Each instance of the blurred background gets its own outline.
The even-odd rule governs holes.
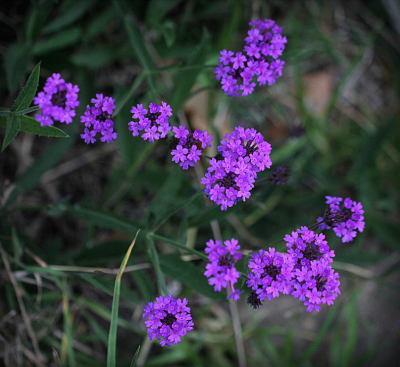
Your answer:
[[[70,138],[46,138],[22,132],[0,155],[0,240],[2,248],[0,266],[0,364],[7,366],[105,366],[113,286],[118,268],[137,230],[141,229],[122,282],[117,348],[118,366],[129,366],[137,347],[142,345],[141,366],[238,366],[238,353],[249,365],[276,366],[400,366],[398,347],[400,340],[400,209],[400,127],[399,120],[400,3],[394,0],[351,1],[174,0],[128,1],[62,0],[14,1],[0,3],[0,51],[1,55],[0,106],[9,109],[34,66],[41,60],[40,91],[51,73],[60,73],[64,81],[79,85],[80,104],[73,124],[55,124],[69,134]],[[312,225],[324,212],[326,195],[352,198],[364,205],[366,229],[351,242],[345,244],[331,231],[325,231],[329,244],[336,254],[334,268],[341,274],[341,293],[334,305],[308,315],[305,305],[289,296],[282,296],[254,310],[246,305],[247,291],[237,303],[238,312],[233,315],[223,293],[215,293],[203,275],[205,262],[194,256],[182,256],[168,240],[202,251],[217,225],[224,239],[237,238],[246,254],[267,247],[302,225]],[[199,182],[209,164],[205,158],[196,168],[184,172],[173,162],[165,140],[151,144],[131,135],[128,129],[131,105],[168,102],[174,111],[170,123],[210,131],[214,140],[207,154],[213,156],[222,137],[236,126],[255,127],[272,145],[272,170],[286,164],[291,172],[289,185],[260,184],[253,189],[251,200],[224,211],[201,196],[191,199],[202,186]],[[281,58],[286,62],[282,77],[272,86],[257,87],[250,97],[227,98],[213,72],[221,50],[242,51],[250,19],[274,18],[289,41]],[[141,308],[159,294],[145,233],[156,227],[161,239],[154,241],[168,290],[176,297],[188,298],[196,328],[170,349],[148,343]],[[79,135],[84,132],[79,117],[97,92],[116,99],[118,113],[115,118],[118,139],[112,144],[97,143],[87,146]],[[234,317],[241,322],[244,352],[236,349],[233,326]],[[271,170],[259,174],[260,179],[270,176]],[[6,130],[0,126],[1,142]],[[281,242],[276,250],[285,250]]]

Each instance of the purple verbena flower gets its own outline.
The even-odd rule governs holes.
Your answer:
[[[210,261],[206,266],[206,270],[204,274],[208,279],[209,284],[214,286],[214,291],[220,291],[230,285],[231,293],[226,299],[233,298],[236,302],[240,297],[241,291],[234,289],[234,284],[237,283],[240,274],[236,269],[234,265],[236,261],[241,259],[242,255],[240,252],[240,245],[238,245],[238,240],[232,238],[230,241],[226,240],[223,245],[218,239],[215,243],[212,239],[207,242],[205,252],[208,253],[208,257]]]
[[[269,248],[269,252],[262,249],[258,252],[252,254],[248,266],[250,270],[248,277],[247,286],[252,289],[252,291],[247,301],[250,304],[255,308],[259,307],[264,299],[270,300],[279,297],[279,293],[289,294],[294,274],[293,270],[294,268],[295,262],[289,254],[282,254],[275,251],[275,248]]]
[[[257,177],[257,173],[273,165],[270,158],[271,146],[268,142],[264,141],[263,136],[254,129],[245,129],[242,127],[238,127],[230,134],[226,134],[224,139],[218,149],[219,153],[216,157],[210,160],[211,167],[209,167],[205,177],[201,179],[201,183],[206,185],[205,192],[212,201],[221,206],[221,210],[227,210],[227,207],[231,207],[241,200],[244,201],[250,197],[250,191],[254,186],[254,182]]]
[[[99,139],[103,142],[111,143],[113,141],[117,138],[117,134],[114,130],[114,122],[112,119],[112,113],[115,108],[114,99],[110,97],[103,97],[103,94],[96,94],[96,98],[92,98],[91,101],[94,105],[93,107],[87,106],[83,116],[80,117],[81,121],[85,126],[84,134],[81,134],[81,138],[84,139],[86,144],[94,143],[96,141],[95,137],[97,133],[101,133],[102,137]],[[88,129],[92,127],[92,131]]]
[[[183,300],[179,299],[175,300],[171,294],[167,297],[165,296],[157,297],[155,303],[149,302],[143,309],[143,318],[147,319],[145,322],[150,340],[156,338],[161,341],[161,346],[171,346],[171,344],[176,344],[181,341],[180,337],[184,336],[193,329],[193,324],[190,309],[187,305],[187,300],[185,297]]]
[[[333,229],[337,236],[342,238],[342,243],[351,242],[356,236],[358,231],[363,232],[365,225],[364,216],[364,212],[362,204],[347,198],[344,200],[340,197],[334,197],[326,196],[326,202],[329,206],[325,211],[323,217],[320,217],[316,220],[320,223],[319,228],[320,230],[333,228]]]
[[[171,128],[169,124],[169,117],[172,116],[172,109],[166,102],[162,102],[161,106],[155,103],[150,103],[149,110],[143,108],[143,104],[139,104],[135,107],[132,107],[131,111],[133,119],[139,119],[138,122],[129,121],[129,129],[132,133],[133,136],[138,136],[140,131],[144,131],[141,137],[145,140],[149,140],[152,144],[156,140],[166,137],[167,133]]]
[[[172,160],[177,163],[185,170],[195,165],[198,160],[199,162],[202,150],[208,146],[211,147],[212,136],[207,133],[207,131],[197,130],[192,134],[188,133],[190,132],[184,126],[180,125],[179,127],[173,127],[173,131],[175,135],[170,141],[170,145],[171,153],[173,156]]]
[[[78,95],[79,87],[70,83],[65,83],[64,79],[60,79],[60,74],[55,73],[47,79],[44,88],[44,92],[39,92],[37,97],[34,98],[34,104],[39,106],[42,110],[42,112],[35,115],[35,119],[40,122],[41,126],[50,126],[54,124],[54,121],[64,122],[69,125],[75,115],[75,108],[79,106]]]
[[[249,22],[250,27],[255,27],[248,31],[248,35],[245,39],[246,44],[242,52],[233,53],[232,51],[222,50],[220,53],[219,64],[214,71],[217,80],[221,80],[222,88],[225,93],[232,97],[237,96],[246,96],[252,93],[256,84],[252,79],[257,77],[257,82],[261,85],[272,85],[281,75],[285,62],[277,58],[281,56],[287,42],[286,37],[281,37],[282,29],[272,20],[267,19],[261,20],[262,19]]]

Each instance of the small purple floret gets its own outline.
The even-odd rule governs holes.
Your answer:
[[[340,197],[334,197],[326,196],[326,202],[329,206],[325,211],[323,217],[320,217],[316,220],[320,223],[319,228],[320,230],[329,229],[332,227],[337,236],[342,238],[342,243],[351,242],[357,235],[357,230],[361,233],[364,229],[365,225],[364,216],[364,212],[362,204],[347,198],[344,200]]]
[[[208,281],[210,285],[214,285],[214,290],[218,292],[230,285],[231,293],[226,299],[233,298],[236,302],[240,297],[241,291],[234,289],[234,284],[237,283],[240,274],[236,269],[234,265],[237,261],[241,259],[242,255],[240,252],[240,245],[238,245],[238,240],[232,238],[230,241],[226,240],[223,245],[218,239],[215,243],[212,239],[207,242],[205,251],[208,255],[210,263],[206,264],[206,270],[203,274],[209,279]]]
[[[166,102],[162,102],[161,106],[155,103],[150,103],[149,110],[143,108],[143,104],[139,104],[135,107],[132,107],[131,111],[133,119],[139,119],[138,122],[131,121],[128,125],[133,136],[138,136],[140,131],[144,131],[141,137],[145,140],[149,140],[152,144],[156,140],[166,137],[167,133],[171,128],[169,124],[169,117],[172,116],[172,109]]]
[[[245,38],[246,45],[243,51],[235,54],[231,51],[224,50],[220,51],[219,64],[214,71],[217,80],[221,80],[222,88],[225,93],[232,97],[237,96],[246,96],[252,93],[256,85],[256,81],[261,85],[272,85],[282,74],[282,70],[285,64],[285,62],[277,58],[281,56],[287,42],[286,37],[282,37],[282,28],[276,25],[274,21],[269,19],[261,20],[262,19],[249,22],[250,27],[255,27],[248,31],[248,37]]]
[[[271,146],[268,142],[264,141],[262,134],[253,129],[245,129],[242,127],[238,127],[230,134],[226,134],[225,139],[218,148],[219,154],[214,158],[210,160],[211,167],[201,180],[202,184],[206,185],[205,192],[212,201],[221,206],[221,210],[226,210],[234,205],[239,201],[244,201],[250,197],[250,191],[254,186],[254,182],[257,177],[257,173],[271,167],[272,163],[270,158]]]
[[[156,338],[161,341],[161,346],[171,346],[171,344],[176,344],[181,341],[180,337],[184,336],[193,329],[193,324],[190,309],[187,305],[188,302],[186,298],[175,300],[170,294],[167,298],[166,296],[157,297],[155,303],[149,302],[143,309],[143,318],[147,319],[145,322],[150,340]]]
[[[100,139],[103,142],[110,143],[117,138],[117,134],[114,130],[114,123],[112,119],[112,113],[115,108],[114,99],[110,97],[103,97],[103,94],[96,94],[96,98],[92,98],[90,102],[94,104],[94,107],[87,106],[83,116],[80,117],[81,121],[85,126],[84,134],[80,135],[87,145],[96,141],[95,137],[98,132],[102,135]],[[92,131],[88,129],[92,127]]]
[[[172,160],[177,163],[186,171],[189,167],[193,167],[200,159],[202,153],[202,149],[206,148],[207,146],[211,147],[212,136],[208,135],[207,131],[197,130],[192,134],[188,133],[190,132],[184,126],[180,125],[179,127],[174,127],[172,128],[175,135],[170,142],[171,153],[173,156]]]
[[[37,97],[34,98],[34,104],[39,106],[42,110],[41,115],[40,113],[36,114],[35,119],[40,122],[41,126],[50,126],[54,124],[54,121],[58,121],[62,123],[70,124],[75,114],[75,108],[79,106],[78,95],[79,87],[70,83],[65,83],[64,79],[60,79],[60,74],[55,73],[50,77],[48,78],[44,87],[44,92],[39,92]]]

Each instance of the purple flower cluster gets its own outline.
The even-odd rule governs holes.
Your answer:
[[[208,253],[208,257],[210,261],[206,266],[206,270],[204,274],[209,279],[208,281],[210,285],[214,285],[214,290],[220,292],[222,288],[226,288],[230,283],[231,293],[227,298],[228,299],[232,297],[236,302],[239,299],[242,292],[234,289],[234,285],[237,281],[240,275],[234,266],[235,262],[241,259],[242,255],[239,251],[240,249],[240,245],[238,245],[238,240],[233,238],[230,240],[225,240],[223,246],[218,239],[215,243],[212,239],[207,242],[205,252]]]
[[[186,171],[189,167],[193,167],[200,158],[202,151],[200,150],[206,148],[206,146],[211,146],[212,136],[205,131],[199,130],[195,130],[193,134],[189,134],[189,130],[187,130],[184,126],[180,125],[179,127],[174,127],[172,128],[175,135],[170,142],[171,153],[173,156],[172,160],[180,165]],[[201,149],[197,147],[201,144]]]
[[[169,122],[169,116],[172,116],[172,109],[166,102],[162,102],[161,106],[155,103],[150,103],[149,110],[143,108],[143,104],[138,104],[137,107],[132,107],[131,111],[133,119],[139,119],[138,122],[129,121],[129,129],[132,133],[133,136],[138,136],[140,131],[144,131],[141,137],[145,140],[148,140],[152,143],[160,138],[164,138],[171,129]]]
[[[248,30],[248,37],[245,38],[246,45],[243,51],[235,54],[231,51],[224,50],[220,52],[219,64],[214,71],[217,79],[221,81],[223,91],[232,97],[241,95],[246,96],[252,93],[256,84],[253,80],[256,78],[259,85],[272,85],[281,75],[285,62],[277,58],[281,56],[287,42],[286,37],[281,37],[282,29],[272,20],[267,19],[263,20],[250,21],[249,26],[255,28]]]
[[[97,133],[101,133],[102,137],[99,139],[103,142],[110,143],[117,138],[117,134],[114,130],[114,123],[112,119],[112,113],[115,108],[114,99],[110,97],[103,97],[103,94],[96,94],[96,98],[91,98],[91,103],[94,103],[94,107],[87,106],[86,110],[83,116],[80,117],[81,123],[85,124],[84,134],[81,134],[81,138],[84,139],[86,144],[94,143],[96,141],[95,137]],[[88,129],[92,127],[92,131]]]
[[[302,227],[290,235],[286,235],[284,239],[287,243],[288,251],[295,263],[294,268],[294,278],[292,295],[302,301],[307,308],[307,313],[313,310],[320,311],[320,304],[325,304],[332,305],[338,294],[340,294],[339,287],[340,283],[339,279],[339,274],[334,271],[330,264],[335,255],[333,250],[330,250],[323,234],[317,234],[306,227]]]
[[[330,264],[335,254],[330,250],[323,234],[316,234],[305,226],[290,235],[286,235],[284,239],[287,243],[288,253],[277,253],[274,248],[269,248],[268,252],[261,250],[257,253],[252,254],[249,264],[251,271],[248,275],[247,285],[253,290],[246,301],[257,309],[265,298],[269,300],[278,297],[279,293],[290,294],[304,302],[308,312],[320,310],[320,304],[332,305],[339,293],[339,274],[334,272]]]
[[[254,182],[257,177],[257,173],[273,165],[270,158],[271,146],[268,142],[263,140],[263,136],[254,129],[245,129],[242,127],[238,127],[230,134],[226,134],[218,149],[219,153],[216,157],[210,160],[211,166],[205,176],[201,179],[201,183],[206,185],[205,192],[212,201],[221,206],[221,210],[225,210],[229,207],[232,207],[239,200],[245,200],[251,196],[250,191],[254,186]]]
[[[166,296],[156,297],[156,303],[150,302],[143,308],[143,318],[147,319],[145,323],[150,340],[156,338],[161,341],[161,346],[171,346],[171,344],[176,344],[181,341],[180,337],[184,336],[193,329],[193,324],[190,309],[187,305],[188,302],[186,298],[175,300],[170,294],[167,298]]]
[[[70,124],[75,114],[75,108],[79,106],[78,95],[79,87],[70,83],[65,83],[64,79],[60,79],[60,74],[55,73],[47,79],[44,88],[44,92],[39,92],[37,97],[34,97],[34,104],[39,106],[42,110],[42,114],[36,114],[35,119],[40,122],[41,126],[50,126],[54,124],[53,120]]]
[[[248,276],[247,286],[253,290],[248,299],[247,302],[253,305],[254,308],[258,308],[264,299],[271,300],[274,298],[279,297],[279,293],[287,294],[291,294],[292,290],[292,283],[294,263],[292,257],[288,254],[282,254],[275,251],[275,248],[269,248],[269,252],[262,249],[258,252],[252,254],[248,266],[251,271]]]
[[[323,217],[320,217],[316,220],[320,223],[319,228],[320,230],[329,229],[332,227],[337,236],[342,238],[342,243],[350,242],[355,238],[357,234],[356,230],[363,232],[365,226],[364,217],[364,212],[362,204],[359,202],[354,201],[349,198],[344,199],[340,197],[334,197],[326,196],[326,202],[329,206],[325,211]]]

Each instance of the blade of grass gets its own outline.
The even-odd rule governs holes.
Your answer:
[[[147,237],[148,247],[148,253],[151,261],[155,269],[156,273],[158,286],[158,290],[160,295],[168,296],[168,291],[167,291],[164,279],[163,273],[161,269],[160,262],[157,250],[155,246],[154,241],[151,237]]]
[[[68,295],[66,291],[63,291],[63,309],[64,327],[64,331],[65,339],[63,336],[62,343],[63,345],[62,350],[67,352],[68,363],[70,367],[75,367],[76,365],[74,350],[72,344],[72,321],[70,312],[69,307]],[[67,282],[65,277],[63,277],[63,283],[66,289],[67,287]],[[63,360],[63,353],[62,358]]]
[[[311,345],[301,357],[298,364],[300,365],[311,358],[312,354],[313,356],[324,339],[332,323],[339,308],[339,302],[336,302],[331,308],[315,340],[314,341]]]
[[[136,351],[133,359],[131,363],[130,367],[135,367],[136,361],[139,354],[140,348],[140,344]]]
[[[122,275],[129,259],[131,252],[136,241],[137,236],[139,232],[138,231],[127,252],[121,264],[120,270],[116,278],[115,286],[114,291],[114,295],[112,307],[111,316],[110,328],[108,341],[107,362],[107,367],[116,367],[116,341],[117,337],[118,317],[119,300],[120,294],[121,281]]]
[[[147,50],[144,40],[137,28],[133,24],[130,18],[124,11],[119,0],[113,0],[113,4],[117,10],[118,13],[123,22],[124,27],[127,34],[132,47],[137,55],[140,63],[144,70],[146,71],[154,69],[153,61],[150,54]],[[153,75],[146,73],[146,78],[150,88],[152,95],[152,97],[156,102],[157,98],[156,87]]]

